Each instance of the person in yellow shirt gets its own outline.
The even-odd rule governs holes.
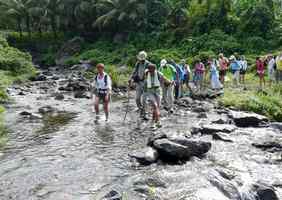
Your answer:
[[[276,80],[278,84],[281,80],[282,82],[282,52],[280,52],[280,53],[276,58]]]

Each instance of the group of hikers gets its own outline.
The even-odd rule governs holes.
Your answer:
[[[129,79],[129,88],[135,83],[136,97],[136,104],[141,118],[147,120],[145,105],[151,105],[153,116],[153,126],[157,128],[161,128],[160,113],[160,108],[163,104],[163,108],[170,113],[174,112],[173,107],[174,101],[184,96],[186,91],[190,93],[194,91],[201,91],[205,86],[206,77],[209,71],[210,88],[213,90],[221,90],[225,83],[225,78],[228,70],[232,71],[233,81],[234,85],[245,84],[245,75],[249,67],[245,57],[237,54],[232,55],[228,60],[222,53],[219,54],[218,59],[212,58],[208,59],[205,63],[199,59],[195,59],[193,71],[183,58],[178,65],[174,60],[162,59],[159,67],[155,64],[147,60],[147,54],[145,51],[141,51],[137,56],[137,62],[135,65],[134,70]],[[110,77],[104,70],[105,66],[101,63],[97,65],[98,74],[94,79],[95,97],[94,101],[96,117],[96,121],[98,122],[100,118],[99,111],[99,103],[102,102],[104,106],[104,110],[107,122],[109,119],[109,105],[112,86]],[[264,58],[259,56],[256,60],[256,71],[260,81],[260,87],[265,84],[265,80],[266,70],[268,73],[270,86],[274,81],[277,82],[282,81],[282,53],[276,57],[269,55]]]

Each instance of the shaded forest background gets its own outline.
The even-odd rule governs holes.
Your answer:
[[[203,51],[211,51],[217,54],[222,51],[230,54],[235,52],[244,53],[259,53],[277,49],[282,45],[282,0],[160,0],[0,0],[0,30],[10,30],[8,40],[12,43],[25,43],[30,49],[34,45],[43,45],[39,42],[57,39],[54,43],[58,45],[67,39],[77,36],[83,36],[90,44],[99,41],[109,42],[109,44],[98,44],[102,48],[111,46],[112,42],[132,44],[126,49],[161,49],[176,48],[182,57],[194,56]],[[42,49],[46,50],[45,45]]]

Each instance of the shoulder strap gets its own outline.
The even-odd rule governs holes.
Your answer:
[[[105,86],[107,86],[108,82],[108,76],[105,72],[104,79]]]
[[[108,82],[108,74],[106,73],[105,72],[104,79],[105,86],[107,86]],[[96,75],[95,79],[96,83],[98,79],[98,75]]]

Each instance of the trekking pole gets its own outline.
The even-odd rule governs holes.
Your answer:
[[[130,86],[128,86],[127,92],[128,92],[127,101],[126,112],[123,120],[123,124],[125,122],[127,115],[129,111],[130,96]]]

